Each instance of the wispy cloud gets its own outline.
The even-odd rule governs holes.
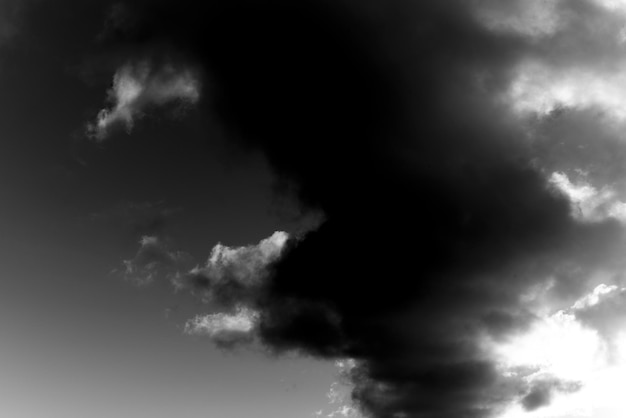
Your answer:
[[[174,283],[209,302],[208,313],[191,320],[187,330],[203,330],[209,336],[236,329],[277,352],[298,352],[329,359],[358,358],[358,365],[349,373],[351,397],[359,411],[371,417],[485,417],[556,411],[553,416],[572,416],[568,401],[592,390],[607,390],[620,379],[605,378],[604,340],[591,325],[605,314],[618,318],[618,294],[596,295],[600,302],[583,310],[574,307],[600,283],[623,287],[624,247],[623,205],[616,186],[590,169],[588,177],[573,177],[577,163],[561,168],[544,150],[558,142],[560,156],[573,150],[592,158],[585,150],[623,146],[621,130],[598,127],[623,124],[626,101],[624,94],[624,3],[599,0],[548,0],[406,1],[368,2],[368,13],[350,12],[360,2],[347,0],[345,9],[323,7],[324,2],[278,2],[270,8],[216,8],[216,14],[195,14],[193,1],[180,8],[151,1],[143,34],[178,45],[202,64],[216,86],[214,115],[243,147],[262,151],[281,182],[290,183],[303,206],[323,213],[324,221],[298,240],[282,235],[256,245],[234,248],[217,245],[206,263],[175,278]],[[227,44],[209,42],[226,32],[232,35]],[[584,121],[589,130],[578,129],[572,120]],[[351,413],[340,404],[335,416]],[[253,320],[237,309],[254,311]],[[564,122],[569,129],[551,129]]]
[[[478,2],[476,12],[485,26],[499,34],[517,36],[530,41],[517,55],[510,69],[511,79],[501,97],[518,114],[545,116],[558,109],[582,109],[601,112],[607,117],[606,121],[624,122],[626,118],[625,70],[626,66],[623,50],[626,39],[626,5],[623,1],[601,0],[571,1],[563,0],[496,1],[487,0]]]
[[[597,416],[618,417],[621,412],[619,390],[626,382],[624,372],[626,368],[626,341],[622,326],[626,320],[626,311],[624,307],[624,289],[617,286],[601,284],[566,308],[551,312],[538,313],[538,318],[529,331],[514,336],[506,341],[495,342],[491,340],[485,341],[493,355],[498,361],[497,365],[501,373],[517,377],[519,381],[519,404],[504,414],[504,418],[524,417],[529,412],[541,409],[536,416],[543,417]],[[607,411],[607,415],[596,415],[594,411]]]
[[[269,284],[266,280],[272,263],[279,259],[289,238],[288,233],[277,231],[269,237],[262,240],[257,244],[237,247],[229,247],[222,244],[215,245],[205,265],[201,267],[196,267],[187,273],[175,275],[173,282],[177,289],[186,289],[199,296],[216,312],[198,316],[186,322],[185,333],[207,336],[220,346],[229,346],[239,343],[252,341],[256,333],[260,315],[259,306]]]
[[[191,260],[191,256],[184,252],[171,250],[163,240],[156,236],[143,236],[139,242],[140,246],[135,256],[130,259],[122,260],[123,268],[121,272],[126,279],[137,285],[147,285],[154,282],[158,277],[165,277],[170,279]]]
[[[532,113],[544,116],[559,108],[588,109],[596,109],[603,112],[612,119],[622,123],[626,117],[626,62],[620,62],[609,68],[575,68],[561,68],[538,62],[529,62],[521,65],[516,69],[515,78],[507,94],[507,99],[516,111],[522,113]]]
[[[114,76],[112,87],[109,91],[107,100],[111,103],[111,107],[100,110],[95,121],[87,124],[87,133],[90,138],[102,142],[116,126],[123,126],[128,133],[132,130],[135,120],[143,115],[145,111],[152,107],[165,105],[174,102],[194,104],[200,99],[200,81],[196,74],[189,68],[179,68],[172,65],[167,65],[156,68],[148,61],[143,61],[138,63],[129,63],[118,69]]]

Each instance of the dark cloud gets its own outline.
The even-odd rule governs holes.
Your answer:
[[[520,375],[504,374],[481,346],[485,333],[501,340],[526,328],[533,319],[526,306],[533,289],[544,288],[571,302],[579,297],[591,272],[612,262],[622,235],[617,221],[577,222],[571,215],[568,197],[548,185],[541,146],[531,146],[532,128],[509,102],[509,86],[517,79],[520,62],[554,54],[546,65],[547,71],[602,56],[613,47],[603,46],[581,17],[605,15],[599,5],[576,1],[554,15],[554,24],[534,27],[523,19],[492,26],[488,17],[501,12],[490,2],[403,2],[248,1],[239,0],[199,6],[197,2],[128,2],[135,24],[112,41],[133,56],[155,56],[186,64],[203,75],[207,93],[200,106],[219,118],[235,142],[265,155],[279,179],[295,185],[295,195],[305,207],[324,213],[324,223],[304,236],[291,238],[255,295],[234,291],[256,313],[256,337],[276,352],[295,351],[322,357],[355,359],[358,364],[351,373],[354,399],[364,413],[376,418],[421,417],[429,418],[490,417],[517,400],[529,411],[546,405],[563,382],[539,383],[528,390]],[[203,271],[189,286],[214,289],[212,272]],[[580,47],[573,52],[565,38],[574,32]],[[588,101],[578,100],[565,105],[589,105]],[[567,10],[568,22],[556,19]],[[523,9],[521,1],[509,3]]]

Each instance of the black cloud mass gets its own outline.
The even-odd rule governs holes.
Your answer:
[[[555,147],[528,139],[533,122],[523,123],[501,100],[519,62],[535,57],[550,57],[556,67],[582,58],[568,52],[564,34],[549,35],[544,42],[517,33],[494,30],[480,19],[476,4],[499,7],[488,2],[446,1],[324,1],[244,0],[204,2],[182,1],[125,2],[124,24],[107,26],[107,47],[127,54],[191,66],[202,76],[204,96],[198,107],[221,122],[230,139],[245,149],[264,154],[281,184],[287,184],[304,209],[323,213],[324,221],[315,229],[287,241],[281,257],[271,263],[267,282],[245,301],[259,312],[258,339],[276,353],[294,351],[327,359],[354,359],[352,398],[364,415],[379,418],[479,418],[496,416],[513,401],[530,411],[548,404],[553,392],[576,391],[580,385],[550,377],[530,384],[519,374],[504,374],[482,346],[483,339],[503,340],[528,328],[535,318],[526,303],[528,294],[551,283],[553,304],[574,300],[582,293],[591,272],[620,262],[615,255],[623,236],[615,219],[581,223],[572,216],[569,199],[549,185],[546,174],[557,165],[543,150]],[[571,31],[585,60],[596,55],[593,37],[581,34],[575,20]],[[567,9],[576,16],[594,16],[601,12],[583,2],[571,1]],[[196,280],[195,286],[210,286],[209,281]]]

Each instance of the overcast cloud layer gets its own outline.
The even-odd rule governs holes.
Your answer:
[[[196,1],[126,3],[133,25],[118,28],[107,42],[122,49],[130,60],[151,59],[171,66],[151,71],[127,65],[116,71],[110,96],[113,106],[102,112],[92,130],[100,140],[109,125],[120,122],[128,126],[146,107],[180,99],[196,103],[203,112],[217,118],[236,144],[265,154],[280,184],[289,184],[303,208],[324,213],[321,226],[303,235],[276,234],[258,244],[240,248],[216,247],[205,265],[167,275],[180,288],[188,289],[210,302],[213,312],[191,319],[184,330],[189,333],[206,335],[223,344],[257,341],[276,353],[295,351],[307,355],[354,362],[345,374],[351,380],[353,401],[364,415],[378,418],[423,417],[428,418],[493,417],[515,408],[525,413],[549,406],[556,398],[584,390],[585,382],[578,376],[507,360],[501,349],[531,329],[571,329],[573,333],[594,332],[609,343],[623,321],[623,220],[623,138],[626,5],[600,0],[352,1],[213,1],[201,11]],[[155,277],[148,250],[162,263],[176,264],[155,236],[143,238],[139,255],[148,278]],[[198,85],[211,86],[200,101]]]

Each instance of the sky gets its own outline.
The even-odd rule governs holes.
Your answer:
[[[49,417],[382,418],[622,418],[626,413],[621,390],[626,383],[626,80],[626,2],[619,0],[301,0],[177,0],[0,0],[0,416],[23,418]]]

